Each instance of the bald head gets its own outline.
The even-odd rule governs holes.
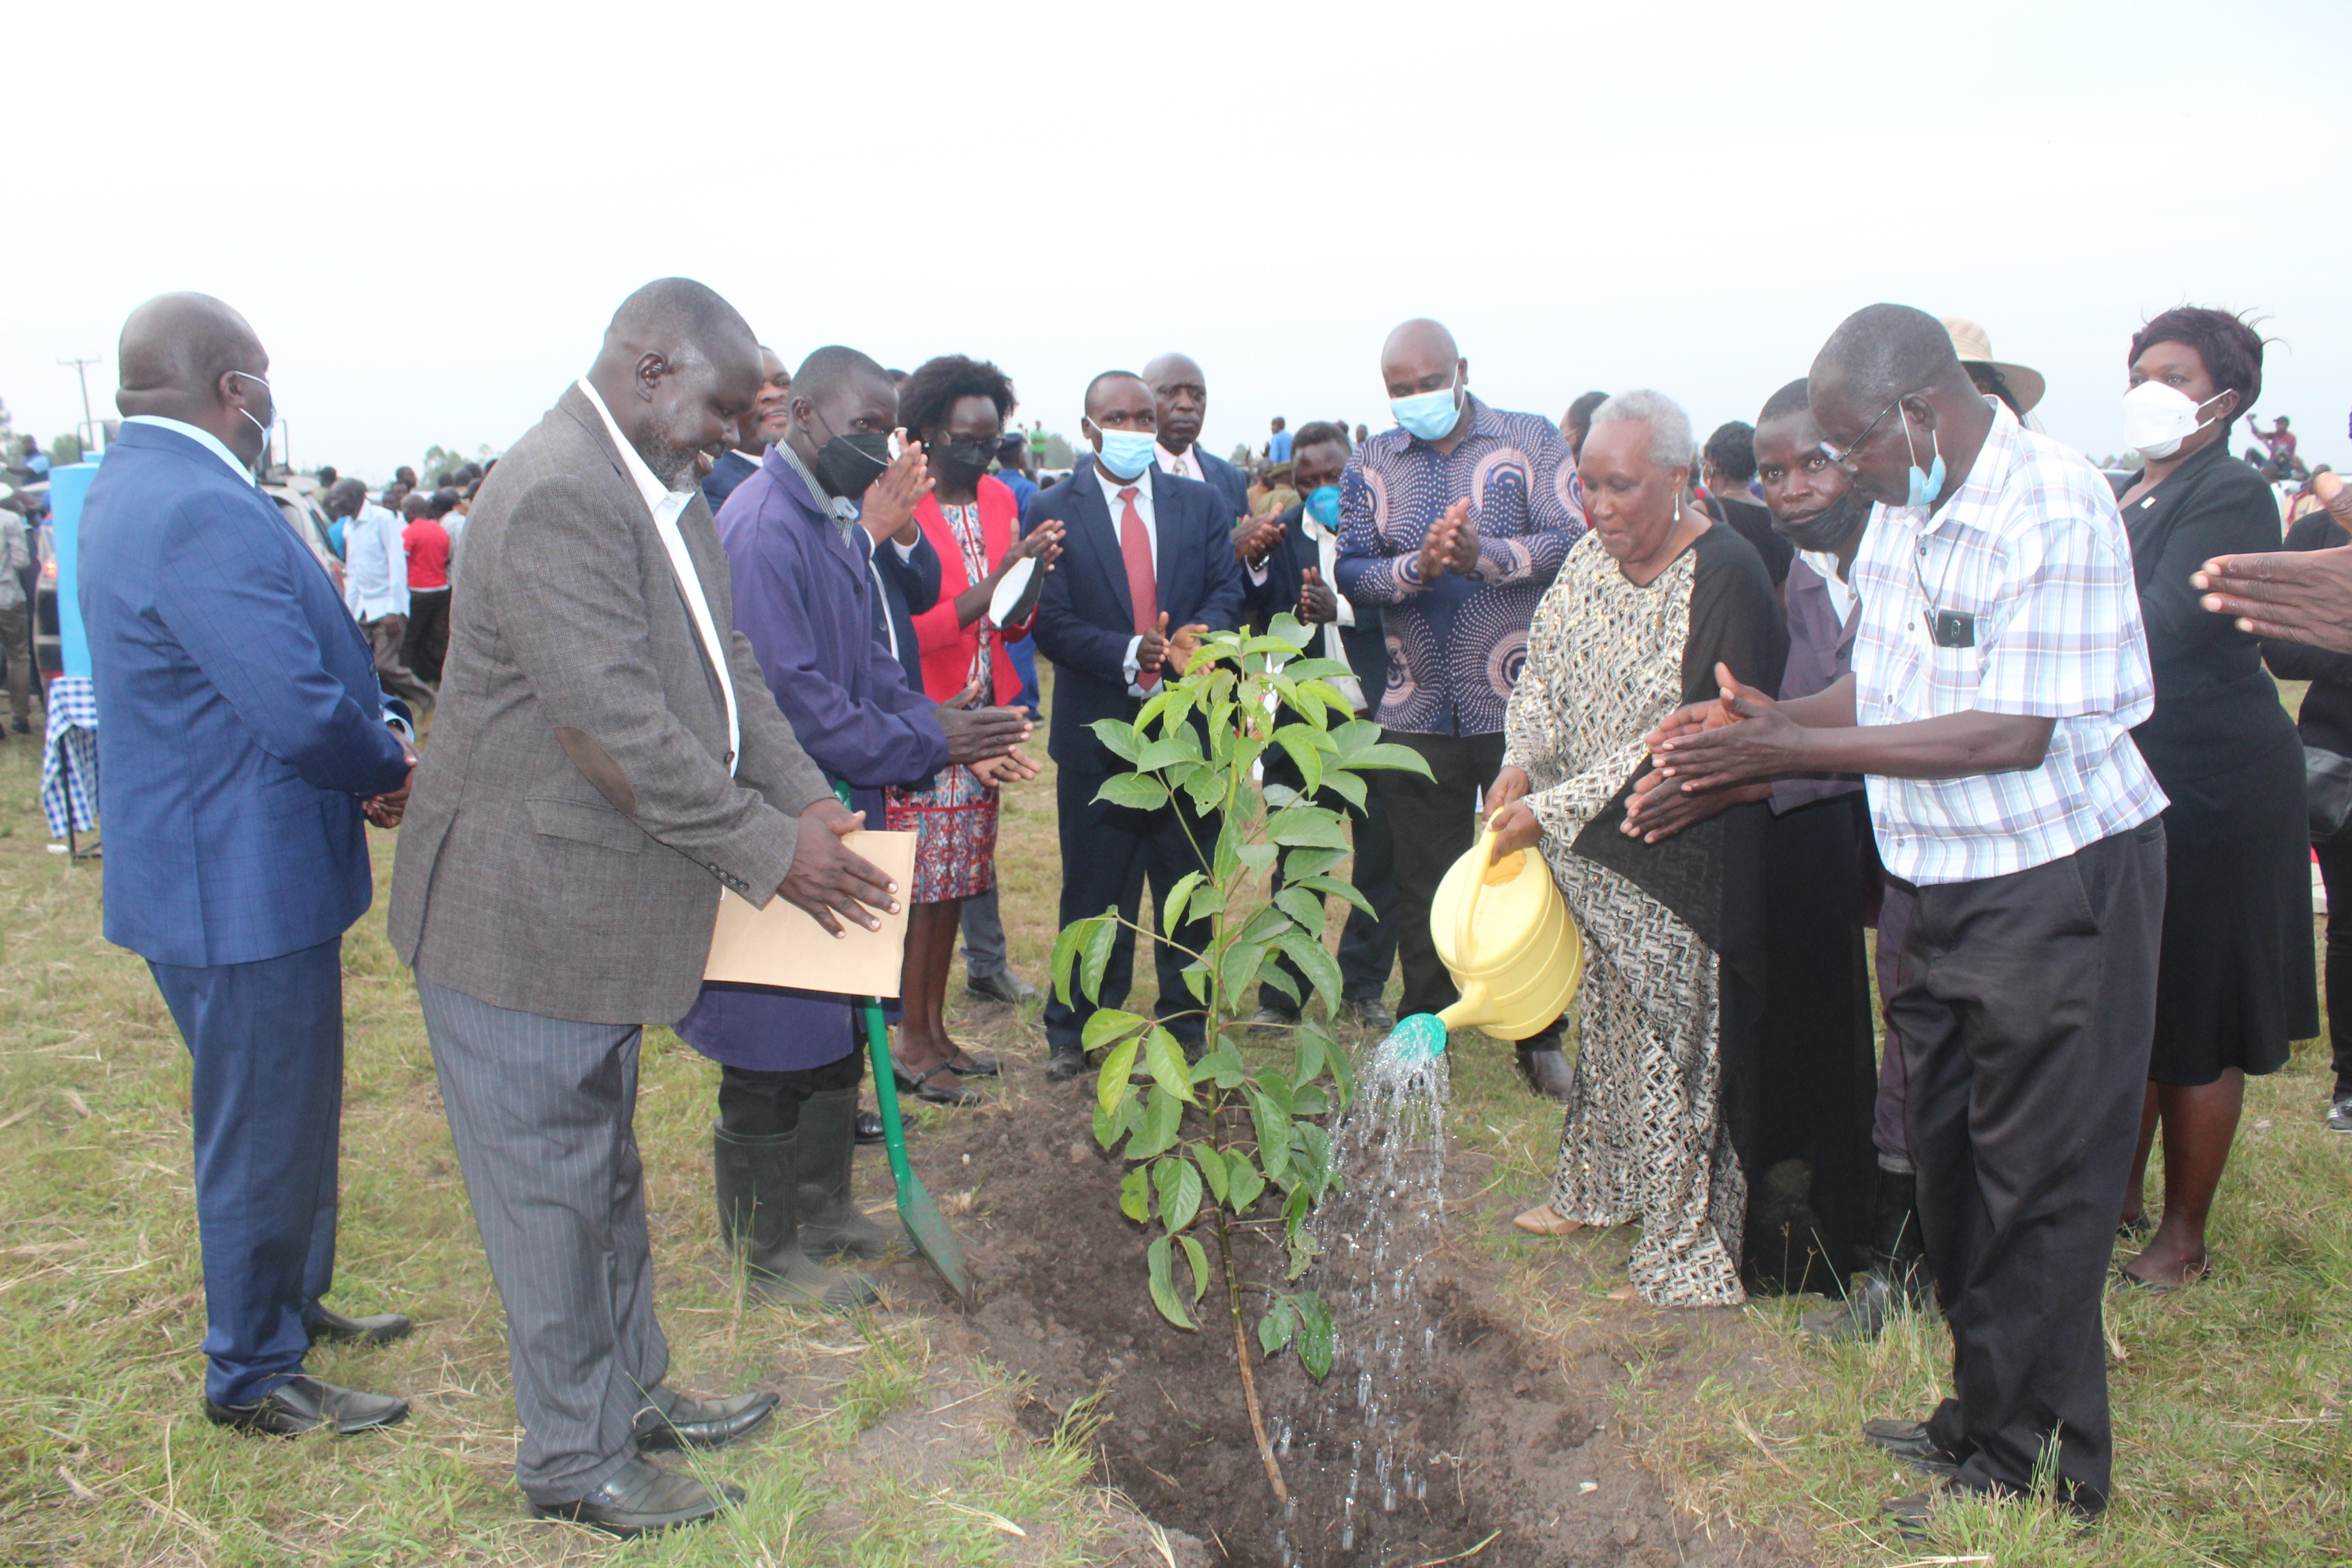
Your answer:
[[[1863,500],[1895,506],[1939,503],[1967,477],[1993,420],[1990,407],[1958,362],[1949,333],[1937,318],[1910,307],[1881,302],[1856,311],[1838,326],[1815,358],[1806,385],[1812,419]]]
[[[172,418],[206,429],[249,464],[257,458],[266,441],[263,433],[275,417],[266,380],[269,361],[252,328],[237,311],[215,298],[193,291],[161,295],[135,308],[124,324],[118,349],[120,381],[116,403],[124,416],[143,415]]]
[[[1154,397],[1159,443],[1170,451],[1181,454],[1189,450],[1198,438],[1205,420],[1206,395],[1204,373],[1195,361],[1179,352],[1159,355],[1144,366],[1143,379]]]
[[[1384,367],[1402,356],[1435,357],[1450,363],[1461,357],[1454,336],[1444,324],[1432,319],[1415,318],[1403,322],[1392,330],[1383,346],[1381,359]]]
[[[1388,336],[1381,353],[1381,376],[1392,402],[1453,389],[1455,410],[1454,423],[1442,436],[1415,431],[1448,452],[1468,430],[1467,407],[1463,388],[1466,387],[1467,363],[1459,353],[1453,335],[1441,322],[1418,317],[1400,324]]]
[[[692,279],[668,277],[646,285],[625,300],[608,325],[602,348],[588,377],[624,434],[660,480],[673,490],[685,488],[698,451],[719,452],[736,445],[762,383],[762,360],[756,336],[739,312],[714,290]]]
[[[1906,394],[1942,388],[1965,379],[1948,332],[1938,319],[1912,307],[1882,302],[1857,310],[1838,326],[1815,357],[1809,378],[1817,398],[1821,384],[1834,382],[1853,401],[1882,406]]]
[[[356,477],[341,478],[327,490],[323,505],[329,516],[334,518],[350,518],[357,515],[366,502],[366,484]]]

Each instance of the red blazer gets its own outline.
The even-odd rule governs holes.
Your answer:
[[[953,600],[973,584],[961,550],[934,495],[926,494],[916,508],[917,521],[942,561],[940,595],[934,608],[912,617],[919,646],[924,689],[933,701],[950,700],[966,688],[980,631],[989,623],[985,615],[968,626],[959,627]],[[992,567],[1014,542],[1019,531],[1019,505],[1013,489],[993,477],[982,477],[976,489],[985,557]],[[992,647],[992,703],[1008,703],[1020,690],[1023,683],[1005,649],[1006,641],[1025,638],[1034,619],[1034,610],[1029,620],[1017,627],[1003,628]]]

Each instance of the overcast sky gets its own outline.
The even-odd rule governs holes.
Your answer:
[[[19,428],[48,437],[81,417],[69,355],[94,354],[92,401],[110,415],[114,346],[125,312],[167,289],[215,292],[247,315],[268,349],[295,458],[381,478],[430,445],[509,445],[588,363],[614,305],[648,278],[682,272],[719,288],[788,360],[837,341],[905,369],[944,351],[991,356],[1013,375],[1028,418],[1074,435],[1086,379],[1179,348],[1206,367],[1211,449],[1263,440],[1269,415],[1388,425],[1376,354],[1389,327],[1419,313],[1451,324],[1489,402],[1557,415],[1578,392],[1652,384],[1685,403],[1700,430],[1753,414],[1852,308],[1886,299],[1982,322],[1999,356],[2044,372],[2048,428],[2096,458],[2117,450],[2126,342],[2144,317],[2183,301],[2260,311],[2273,336],[2260,412],[2290,414],[2314,460],[2352,459],[2352,263],[2345,194],[2352,98],[2341,86],[2352,5],[1979,0],[1968,5],[1538,3],[1078,5],[107,5],[19,1],[9,33],[45,50],[10,73],[16,228],[0,271],[0,391]]]

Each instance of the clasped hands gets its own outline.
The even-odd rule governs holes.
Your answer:
[[[1778,703],[1760,690],[1738,681],[1727,666],[1718,662],[1715,669],[1721,689],[1718,698],[1682,708],[1643,738],[1652,766],[1633,785],[1620,831],[1652,845],[1741,803],[1765,799],[1772,777],[1800,769],[1797,750],[1801,727],[1780,712]],[[1506,766],[1487,791],[1487,826],[1496,836],[1496,858],[1538,844],[1541,829],[1527,797],[1531,783],[1522,769]]]
[[[1469,500],[1465,497],[1455,500],[1428,531],[1416,557],[1415,573],[1421,584],[1429,584],[1446,573],[1467,575],[1475,574],[1480,563],[1481,541],[1477,526],[1469,517]]]
[[[1180,627],[1171,635],[1169,630],[1169,613],[1161,610],[1152,629],[1141,634],[1136,653],[1139,674],[1168,669],[1180,679],[1186,671],[1192,657],[1197,653],[1210,628],[1205,623],[1197,623]]]
[[[395,731],[395,738],[399,741],[407,772],[401,784],[396,790],[362,800],[362,812],[365,821],[380,828],[392,829],[400,826],[413,785],[419,754],[409,740]]]

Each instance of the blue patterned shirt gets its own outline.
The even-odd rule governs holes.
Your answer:
[[[1506,708],[1526,658],[1529,620],[1570,549],[1586,530],[1581,488],[1566,443],[1552,421],[1540,416],[1495,410],[1470,395],[1471,432],[1449,456],[1398,427],[1371,437],[1350,458],[1342,477],[1337,571],[1339,591],[1354,604],[1381,605],[1390,660],[1387,692],[1376,718],[1387,728],[1415,733],[1480,735],[1502,732]],[[1444,574],[1433,584],[1419,581],[1415,557],[1430,529],[1456,500],[1467,496],[1480,539],[1480,561],[1474,574]]]

